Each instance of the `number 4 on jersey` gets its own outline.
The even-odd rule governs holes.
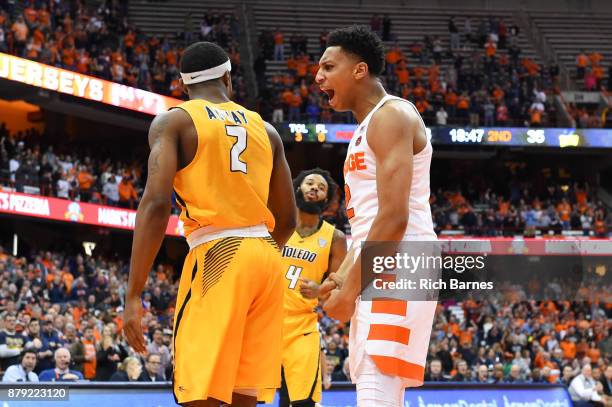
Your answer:
[[[286,274],[286,278],[290,281],[289,288],[293,290],[296,286],[302,271],[302,267],[298,267],[291,265],[288,270]]]

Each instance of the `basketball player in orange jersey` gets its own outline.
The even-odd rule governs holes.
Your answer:
[[[294,185],[298,211],[297,228],[282,251],[283,271],[285,290],[284,307],[282,365],[282,386],[280,392],[279,407],[314,407],[322,398],[322,370],[325,369],[321,353],[321,340],[317,324],[318,316],[315,309],[318,303],[319,286],[328,274],[336,271],[346,255],[346,236],[331,224],[323,220],[321,215],[334,196],[337,185],[327,170],[315,169],[303,171],[294,179]],[[271,402],[274,397],[274,391],[265,391],[260,393],[260,400]]]
[[[368,28],[354,26],[330,32],[326,49],[320,60],[316,81],[329,98],[331,107],[337,111],[352,111],[359,124],[349,144],[344,168],[346,208],[351,226],[353,245],[339,271],[320,287],[322,293],[334,288],[324,307],[330,316],[343,321],[351,319],[349,350],[351,378],[356,384],[358,407],[403,406],[404,388],[422,385],[431,329],[436,305],[436,301],[364,301],[360,299],[361,269],[359,250],[363,241],[388,242],[436,240],[429,203],[430,190],[429,173],[432,154],[432,147],[426,135],[426,128],[415,106],[406,100],[387,94],[378,77],[383,72],[385,56],[382,41]]]
[[[290,173],[279,134],[257,114],[231,101],[231,65],[227,54],[217,45],[201,41],[186,48],[181,63],[181,80],[190,100],[155,118],[149,130],[150,153],[145,191],[137,213],[125,312],[125,333],[129,343],[138,352],[145,352],[141,320],[142,314],[141,295],[153,262],[162,242],[170,213],[172,191],[181,210],[181,218],[190,250],[185,260],[177,298],[173,337],[174,365],[173,390],[176,402],[184,406],[217,406],[226,403],[236,406],[255,406],[258,389],[280,387],[284,279],[279,250],[292,235],[296,222],[295,201]]]

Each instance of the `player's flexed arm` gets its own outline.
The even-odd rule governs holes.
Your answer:
[[[369,145],[375,155],[377,164],[376,182],[379,207],[366,241],[387,242],[399,242],[404,235],[408,224],[409,209],[408,205],[413,171],[414,139],[419,132],[423,132],[420,119],[415,111],[407,108],[405,103],[396,102],[387,104],[374,115],[370,123],[367,136]],[[355,301],[361,290],[361,267],[360,257],[351,265],[351,258],[346,260],[347,266],[331,278],[341,287],[334,290],[324,306],[325,311],[333,318],[343,321],[349,320],[354,311]],[[326,283],[325,291],[334,284]]]
[[[323,278],[325,278],[331,274],[336,273],[347,255],[346,237],[344,233],[335,228],[329,256],[328,269]],[[303,297],[308,299],[319,298],[324,302],[325,298],[321,298],[322,294],[328,294],[319,291],[321,286],[314,281],[300,277],[301,286],[300,284],[300,292]]]

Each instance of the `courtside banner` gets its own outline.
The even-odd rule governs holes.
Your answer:
[[[4,191],[0,191],[0,213],[27,216],[72,223],[78,223],[106,227],[130,230],[134,230],[135,226],[136,211],[132,210],[95,204],[85,203],[56,198]],[[184,236],[182,223],[176,215],[171,215],[165,235],[174,236]]]
[[[549,387],[551,388],[517,389],[438,389],[432,390],[414,389],[405,392],[404,407],[535,407],[569,407],[573,405],[565,390],[559,387]],[[356,406],[354,391],[334,391],[330,392],[323,392],[323,399],[321,405],[325,407],[352,407]]]
[[[183,101],[169,97],[86,75],[6,54],[0,52],[0,77],[29,85],[78,97],[118,107],[155,115],[166,111],[171,107],[178,105]]]

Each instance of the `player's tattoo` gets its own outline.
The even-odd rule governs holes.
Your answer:
[[[148,174],[151,175],[155,174],[160,170],[159,161],[160,150],[159,146],[162,142],[158,139],[155,143],[151,151],[149,159],[149,163]]]
[[[158,172],[160,168],[159,163],[159,157],[161,150],[162,139],[162,135],[164,131],[169,119],[167,114],[162,114],[155,118],[150,128],[149,133],[149,140],[151,147],[151,152],[149,158],[149,165],[148,172],[150,176]]]

